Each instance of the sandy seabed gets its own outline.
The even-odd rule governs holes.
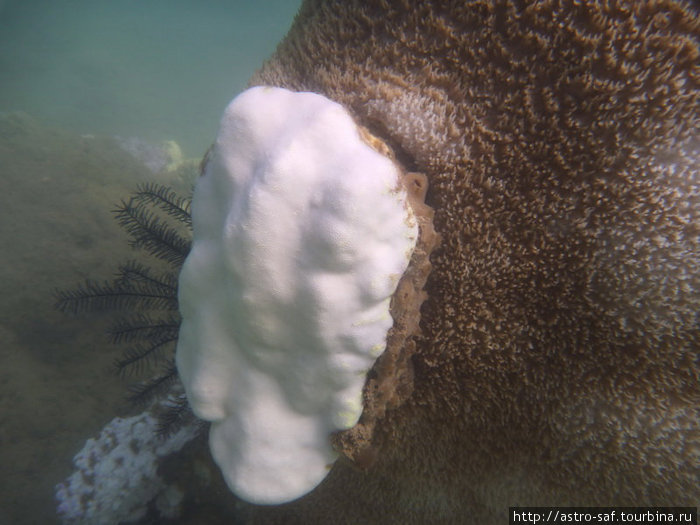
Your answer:
[[[120,148],[115,139],[79,135],[46,127],[24,113],[0,114],[0,263],[3,272],[0,282],[0,391],[0,523],[19,525],[59,523],[55,513],[54,486],[73,472],[72,456],[113,417],[132,415],[137,411],[125,402],[127,382],[115,374],[112,365],[120,350],[108,343],[105,332],[110,316],[95,314],[67,315],[55,310],[55,289],[70,289],[88,279],[100,281],[113,278],[117,264],[135,255],[110,211],[140,183],[151,181],[168,183]]]

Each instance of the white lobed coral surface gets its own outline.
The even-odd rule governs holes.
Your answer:
[[[179,501],[173,495],[174,487],[168,487],[156,472],[159,459],[180,449],[196,435],[196,425],[180,428],[175,434],[164,439],[157,436],[157,419],[147,411],[139,415],[128,418],[116,418],[103,428],[98,439],[88,439],[81,451],[74,457],[75,471],[70,477],[56,486],[57,514],[64,525],[89,525],[112,524],[134,521],[144,517],[150,502],[162,495],[173,508],[165,508],[161,505],[157,505],[161,514],[169,517],[178,510]]]
[[[294,499],[313,489],[326,475],[335,458],[329,439],[330,432],[354,426],[362,411],[362,389],[367,371],[384,349],[387,333],[393,323],[389,310],[391,296],[406,269],[419,232],[395,163],[366,144],[345,108],[320,95],[257,86],[242,93],[227,108],[204,174],[196,184],[193,205],[194,242],[180,277],[180,307],[183,319],[177,350],[177,366],[195,414],[213,422],[210,437],[211,451],[231,489],[243,498],[256,503],[278,503]]]

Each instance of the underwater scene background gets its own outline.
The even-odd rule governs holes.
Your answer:
[[[0,0],[0,262],[3,268],[0,289],[0,523],[27,524],[61,523],[56,513],[55,486],[74,472],[73,456],[112,419],[140,413],[126,401],[128,380],[116,374],[113,364],[121,355],[104,334],[111,320],[102,314],[86,311],[76,318],[55,309],[56,290],[71,289],[88,279],[98,282],[113,279],[118,264],[132,257],[127,233],[119,227],[111,211],[140,185],[154,183],[170,186],[186,196],[196,175],[198,163],[214,137],[223,108],[239,92],[286,32],[300,3],[296,0],[247,1],[221,0],[157,0],[133,1],[103,0]]]

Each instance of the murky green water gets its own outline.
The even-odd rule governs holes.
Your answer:
[[[186,189],[194,175],[196,163],[215,136],[221,112],[231,98],[244,89],[248,78],[273,50],[290,25],[300,1],[167,0],[0,0],[0,268],[0,437],[0,524],[58,524],[53,487],[73,472],[72,456],[113,418],[137,413],[124,402],[125,381],[114,374],[111,364],[120,355],[104,338],[105,318],[92,315],[73,318],[55,310],[54,290],[71,288],[89,278],[99,280],[112,278],[117,263],[130,257],[127,239],[109,211],[139,183],[153,181]],[[142,149],[173,140],[183,153],[172,161],[187,160],[177,170],[156,174],[123,148],[127,139]]]
[[[299,0],[202,0],[6,0],[0,10],[0,111],[23,110],[46,122],[83,133],[133,135],[152,140],[175,139],[188,157],[202,154],[216,131],[220,113],[230,99],[243,88],[251,74],[274,49],[277,42],[285,34],[299,4]]]

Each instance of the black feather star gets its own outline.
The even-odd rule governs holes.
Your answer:
[[[56,307],[63,312],[74,314],[91,311],[107,311],[120,313],[108,331],[109,342],[127,346],[115,363],[115,369],[120,375],[141,380],[130,386],[130,402],[139,405],[147,405],[158,400],[159,435],[167,436],[195,419],[188,404],[175,367],[174,354],[181,320],[178,312],[177,291],[177,277],[191,246],[191,198],[183,197],[166,186],[152,183],[138,186],[134,194],[127,200],[123,200],[114,211],[118,223],[128,233],[130,246],[164,262],[165,270],[158,271],[133,259],[118,266],[116,277],[110,281],[101,282],[88,281],[74,289],[56,292],[57,298]]]

